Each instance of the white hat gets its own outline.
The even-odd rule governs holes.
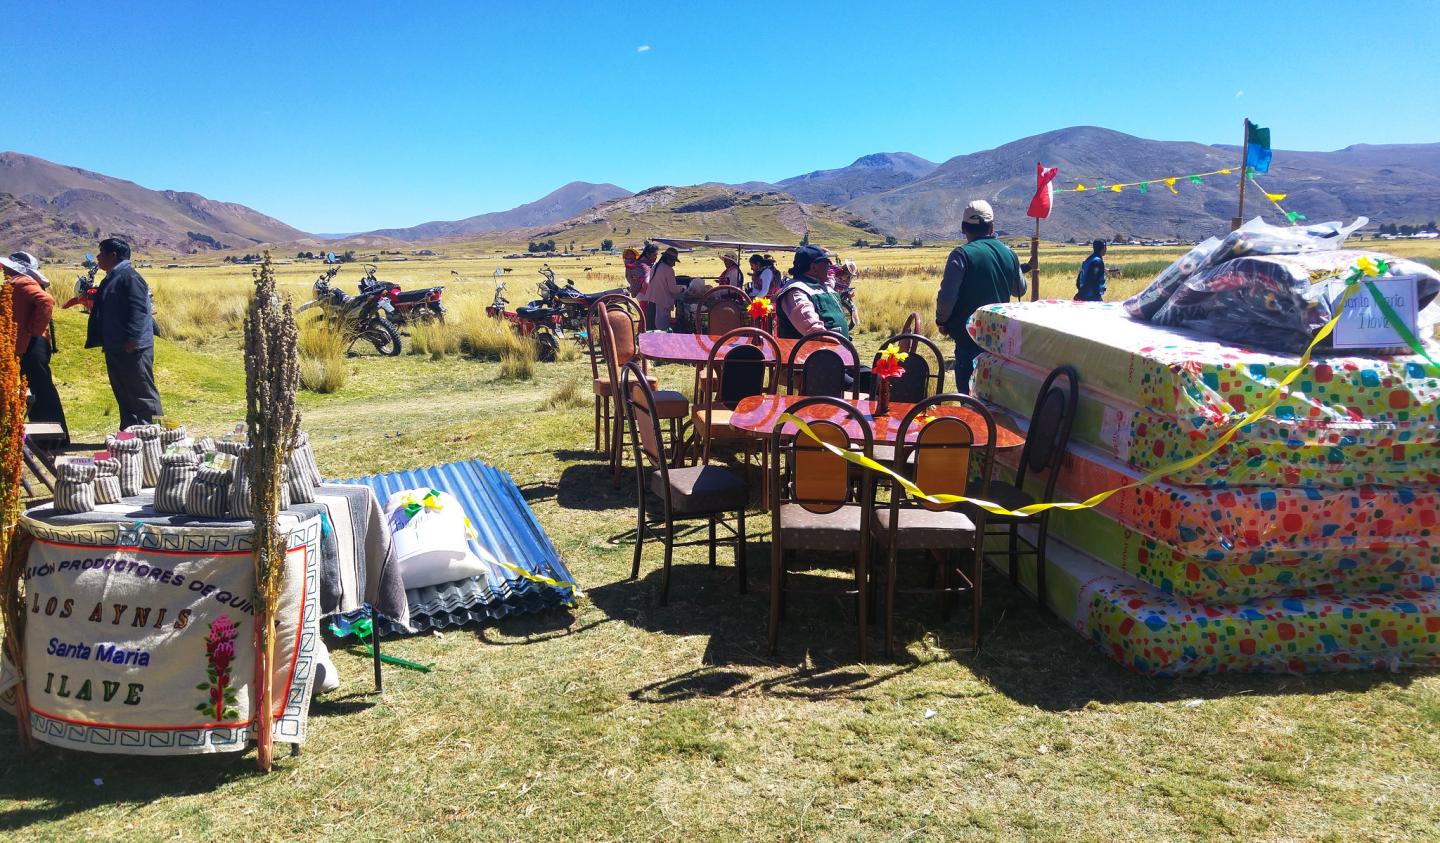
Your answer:
[[[0,257],[0,266],[18,275],[29,275],[29,266],[10,258]]]
[[[22,265],[20,272],[34,279],[45,289],[51,285],[48,279],[39,269],[39,262],[31,253],[20,251],[10,255],[10,260]]]
[[[972,200],[965,208],[962,215],[962,222],[975,225],[994,221],[994,214],[991,206],[986,200]]]

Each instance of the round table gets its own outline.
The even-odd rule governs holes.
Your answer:
[[[673,333],[658,331],[640,333],[638,349],[641,356],[656,363],[675,363],[696,366],[705,365],[719,337],[701,334]],[[777,341],[783,360],[788,361],[795,346],[801,340],[780,338]],[[835,348],[824,343],[812,342],[807,349]],[[769,344],[760,346],[769,360],[771,354]],[[803,362],[809,351],[796,362]]]
[[[777,421],[790,407],[807,397],[796,395],[761,395],[742,398],[730,419],[730,427],[765,436],[770,435]],[[874,417],[875,401],[863,399],[857,401],[846,399],[846,403],[852,404],[870,421],[875,445],[895,445],[899,424],[914,404],[891,402],[889,415]],[[967,408],[941,404],[931,409],[930,415],[959,418],[967,423],[976,436],[975,446],[985,446],[985,424],[979,414]],[[815,406],[801,411],[805,421],[824,420],[841,423],[853,440],[860,439],[860,432],[853,420],[831,407]],[[1023,446],[1025,439],[1020,435],[997,424],[995,448],[1003,450]],[[923,426],[913,423],[906,441],[913,441]],[[792,434],[797,431],[793,424],[787,424],[783,433]]]

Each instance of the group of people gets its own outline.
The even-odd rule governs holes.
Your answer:
[[[833,330],[847,337],[859,319],[850,292],[856,268],[852,261],[837,262],[822,248],[806,245],[797,250],[788,273],[783,273],[772,256],[756,252],[749,259],[749,284],[735,255],[722,252],[723,271],[714,280],[716,285],[742,288],[753,298],[768,298],[775,302],[779,335],[797,338],[815,329]],[[648,328],[667,331],[674,324],[676,307],[696,301],[711,288],[704,278],[694,277],[682,285],[674,269],[680,261],[679,250],[670,246],[662,252],[656,244],[646,243],[641,249],[627,248],[623,253],[627,291],[643,305]]]
[[[132,264],[129,244],[115,237],[99,242],[95,262],[105,274],[91,300],[85,347],[102,349],[109,382],[119,409],[119,428],[150,423],[163,412],[154,377],[154,325],[152,299],[147,283]],[[40,263],[31,253],[21,251],[0,259],[0,269],[11,296],[16,329],[15,350],[31,396],[29,422],[59,424],[62,442],[68,442],[68,428],[62,404],[51,370],[51,357],[57,350],[53,320],[55,304],[48,279],[40,270]]]

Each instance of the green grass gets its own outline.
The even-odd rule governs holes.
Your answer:
[[[629,582],[634,475],[616,489],[593,452],[587,361],[536,364],[533,381],[502,382],[496,360],[367,355],[349,358],[350,379],[333,394],[301,393],[303,417],[325,474],[337,478],[476,457],[511,472],[588,595],[575,609],[392,642],[391,653],[439,665],[431,675],[388,669],[384,697],[372,696],[367,658],[338,650],[343,687],[314,704],[306,748],[268,777],[253,772],[253,757],[144,760],[40,750],[26,757],[14,752],[14,723],[0,721],[0,828],[11,839],[257,838],[666,840],[955,839],[1437,839],[1440,827],[1440,676],[1432,671],[1286,677],[1240,676],[1161,681],[1130,675],[994,577],[986,582],[985,649],[972,657],[964,615],[944,623],[930,602],[902,601],[897,661],[855,664],[851,613],[838,599],[795,598],[777,659],[765,657],[767,519],[751,513],[751,595],[737,596],[727,553],[712,570],[699,547],[677,551],[670,606],[657,604],[659,550],[648,549],[638,582]],[[243,376],[234,334],[158,345],[157,372],[168,413],[203,431],[216,432],[242,416]],[[56,366],[74,429],[88,439],[114,426],[99,352],[80,350],[83,321],[65,312]],[[663,385],[688,391],[690,370],[668,365],[657,370]],[[944,252],[915,258],[935,266]],[[912,276],[896,285],[934,284]]]

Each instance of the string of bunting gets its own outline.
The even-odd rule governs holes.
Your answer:
[[[1243,428],[1262,419],[1277,406],[1291,384],[1307,370],[1317,346],[1332,333],[1342,315],[1348,300],[1364,286],[1381,306],[1382,313],[1414,350],[1430,359],[1416,337],[1410,332],[1374,286],[1372,278],[1382,276],[1389,268],[1384,262],[1362,259],[1352,271],[1343,294],[1335,302],[1333,315],[1318,331],[1299,359],[1296,366],[1283,377],[1257,408],[1246,413],[1220,435],[1212,445],[1199,454],[1158,468],[1139,479],[1115,488],[1099,492],[1082,502],[1037,503],[1010,510],[996,503],[962,495],[925,493],[919,486],[872,458],[843,449],[820,439],[803,420],[789,413],[782,414],[778,422],[794,424],[798,430],[835,455],[849,462],[888,476],[911,497],[936,504],[968,503],[992,514],[1013,517],[1027,517],[1052,509],[1074,511],[1094,508],[1120,492],[1149,485],[1164,477],[1194,466],[1209,458],[1232,441]]]
[[[1137,188],[1141,194],[1148,193],[1150,186],[1157,183],[1163,185],[1173,194],[1178,195],[1177,184],[1182,180],[1198,185],[1203,184],[1203,179],[1207,177],[1233,174],[1235,168],[1223,168],[1212,171],[1155,178],[1135,182],[1106,184],[1102,182],[1093,187],[1080,183],[1073,188],[1057,188],[1052,191],[1058,193],[1108,192],[1119,193],[1126,188]]]
[[[1285,218],[1289,222],[1293,225],[1308,218],[1304,214],[1292,211],[1287,211],[1280,203],[1289,195],[1285,193],[1271,193],[1258,183],[1252,170],[1248,175],[1250,181],[1276,208]]]

